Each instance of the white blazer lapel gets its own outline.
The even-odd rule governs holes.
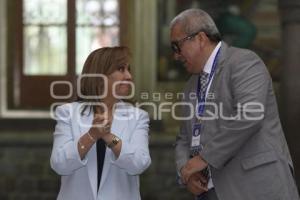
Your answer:
[[[87,171],[89,179],[93,194],[94,199],[96,199],[97,195],[97,161],[96,144],[94,144],[86,155],[88,160],[87,165]],[[78,119],[78,123],[81,135],[82,134],[83,136],[83,134],[88,132],[92,124],[93,118],[93,111],[89,112],[89,108],[87,108],[87,109],[82,116],[81,114]],[[78,113],[82,113],[79,111],[81,110],[79,107],[79,110],[77,110]]]
[[[128,120],[132,119],[131,118],[129,114],[128,109],[122,108],[121,109],[118,105],[115,111],[113,120],[111,128],[111,132],[117,136],[122,139],[124,138],[124,135],[128,126]],[[104,165],[103,168],[99,191],[100,191],[105,182],[106,179],[108,174],[111,167],[111,158],[115,156],[113,152],[109,149],[107,148],[106,152]]]

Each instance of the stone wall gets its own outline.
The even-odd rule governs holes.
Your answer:
[[[0,200],[54,200],[58,192],[60,182],[59,177],[51,169],[49,163],[52,141],[51,133],[38,132],[36,133],[0,133]],[[150,147],[152,162],[151,166],[141,177],[141,191],[143,200],[161,200],[192,199],[191,195],[183,189],[178,188],[175,182],[175,172],[173,146],[174,137],[166,139],[152,139]]]

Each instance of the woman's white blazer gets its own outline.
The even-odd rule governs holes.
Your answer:
[[[116,107],[111,128],[111,132],[121,138],[122,142],[122,146],[120,154],[117,159],[112,151],[107,147],[100,186],[97,193],[97,165],[96,144],[93,145],[83,160],[81,160],[78,152],[77,145],[79,138],[90,129],[93,119],[93,112],[88,109],[81,115],[83,103],[74,102],[57,107],[54,117],[57,121],[54,134],[54,140],[50,163],[52,168],[57,174],[61,175],[61,185],[57,200],[140,200],[139,181],[139,175],[150,165],[151,161],[148,145],[149,141],[149,118],[146,112],[129,104],[123,102],[119,102]]]

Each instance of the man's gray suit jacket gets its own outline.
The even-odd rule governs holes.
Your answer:
[[[267,69],[262,61],[256,54],[249,50],[229,47],[226,43],[222,42],[220,53],[217,62],[217,69],[209,89],[209,95],[208,104],[205,108],[205,118],[202,123],[201,138],[201,142],[203,149],[200,154],[209,164],[216,193],[220,200],[299,200],[298,192],[293,175],[293,165],[281,125],[280,121],[275,97],[272,86],[272,80]],[[189,159],[189,152],[192,133],[192,129],[195,119],[183,121],[176,142],[176,163],[178,172]],[[198,79],[198,75],[192,75],[187,83],[184,91],[185,95],[183,101],[191,103],[196,106],[197,101],[191,93],[195,93]],[[183,116],[189,116],[193,111],[189,107],[183,110]]]

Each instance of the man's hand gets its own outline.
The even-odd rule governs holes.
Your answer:
[[[191,193],[195,195],[199,195],[203,193],[208,191],[207,184],[208,182],[205,177],[204,178],[200,172],[197,172],[190,176],[190,177],[187,183],[187,188]]]
[[[186,163],[184,167],[183,167],[181,171],[182,179],[183,183],[186,184],[187,184],[189,179],[191,175],[197,172],[199,172],[208,166],[207,162],[202,159],[198,154],[197,156],[195,156]]]

